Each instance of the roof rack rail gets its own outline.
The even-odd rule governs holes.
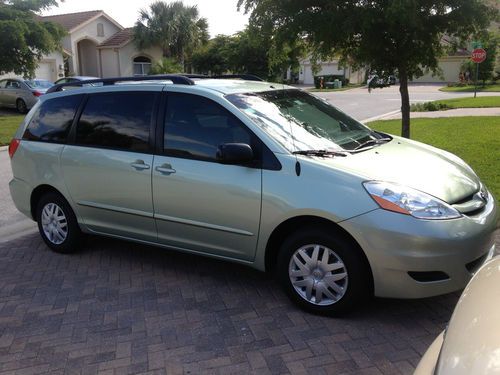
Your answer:
[[[216,75],[208,78],[221,79],[239,79],[251,81],[260,81],[260,82],[264,81],[263,79],[255,75],[251,74],[227,74],[223,75]]]
[[[98,83],[105,85],[112,85],[118,82],[137,81],[147,81],[168,80],[175,84],[186,85],[194,85],[195,83],[188,75],[176,74],[167,74],[165,75],[157,75],[125,77],[104,78],[64,83],[59,84],[52,86],[48,91],[47,89],[47,94],[50,93],[62,91],[63,87],[74,86],[79,86],[90,85]],[[193,78],[199,78],[193,76]]]

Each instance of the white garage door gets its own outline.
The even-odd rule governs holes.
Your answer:
[[[52,62],[40,62],[38,67],[35,71],[35,77],[39,79],[45,79],[50,81],[54,81],[55,69],[54,63]]]

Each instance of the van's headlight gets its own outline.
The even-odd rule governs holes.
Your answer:
[[[460,217],[461,215],[457,210],[446,203],[428,194],[411,188],[393,183],[378,181],[369,181],[363,183],[364,187],[379,206],[383,209],[408,215],[421,219],[451,219]]]

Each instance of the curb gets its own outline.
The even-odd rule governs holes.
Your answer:
[[[8,146],[0,146],[0,152],[5,151],[9,150],[8,149]]]
[[[397,110],[393,111],[380,115],[365,119],[360,121],[361,123],[365,124],[369,122],[380,120],[392,116],[401,112],[401,110]]]

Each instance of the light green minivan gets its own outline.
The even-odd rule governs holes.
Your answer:
[[[67,253],[78,249],[82,232],[109,236],[237,262],[275,274],[293,301],[311,312],[328,313],[345,311],[372,295],[399,298],[418,298],[447,293],[464,287],[476,269],[495,253],[494,239],[498,216],[495,200],[470,167],[455,155],[420,143],[371,130],[321,99],[295,88],[266,82],[235,79],[206,79],[177,75],[144,78],[101,79],[102,87],[90,86],[64,91],[65,84],[54,86],[28,114],[9,147],[14,178],[10,183],[10,191],[18,210],[37,221],[44,243],[57,252]]]

